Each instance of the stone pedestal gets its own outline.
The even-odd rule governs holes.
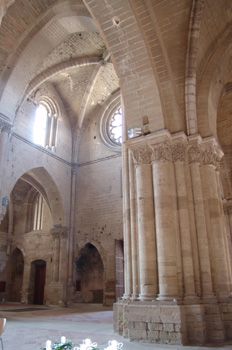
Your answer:
[[[148,302],[136,301],[129,303],[125,301],[119,301],[114,306],[114,330],[120,334],[128,337],[130,341],[136,341],[151,342],[176,345],[179,344],[185,345],[187,342],[187,330],[186,323],[185,306],[182,306],[173,304],[165,305]]]

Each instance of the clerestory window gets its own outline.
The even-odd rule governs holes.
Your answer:
[[[33,224],[33,230],[42,230],[43,219],[44,209],[44,199],[42,195],[38,193],[36,197],[34,202],[34,206],[33,211],[34,211]]]
[[[56,144],[57,124],[57,114],[54,107],[54,104],[50,103],[50,101],[42,100],[37,107],[35,115],[35,121],[34,126],[33,139],[34,143],[49,149],[53,151],[55,151]]]

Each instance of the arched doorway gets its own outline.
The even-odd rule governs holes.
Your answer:
[[[24,264],[24,258],[22,253],[20,249],[18,248],[17,248],[13,250],[9,259],[9,264],[7,276],[7,278],[6,297],[8,301],[19,302],[21,301],[22,286],[23,282]]]
[[[76,291],[81,294],[81,299],[83,302],[94,303],[103,303],[103,263],[100,255],[96,247],[89,243],[85,245],[85,247],[81,249],[79,258],[76,262]]]
[[[31,263],[30,285],[29,288],[29,296],[28,298],[29,302],[34,304],[41,305],[44,303],[44,291],[46,275],[46,262],[43,260],[36,260]]]

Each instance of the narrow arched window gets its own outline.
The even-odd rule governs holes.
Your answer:
[[[46,101],[41,101],[36,109],[35,118],[33,137],[33,141],[37,144],[41,146],[45,147],[53,151],[55,151],[56,142],[57,126],[57,113],[55,113],[54,108],[54,104],[51,103],[51,104]]]
[[[42,230],[43,217],[44,211],[44,199],[42,195],[40,194],[38,194],[35,199],[34,203],[34,207],[33,209],[34,213],[33,224],[33,230]]]
[[[47,127],[48,119],[48,112],[46,108],[46,107],[41,104],[40,103],[36,110],[34,128],[33,139],[35,143],[44,147],[46,146],[45,143]]]

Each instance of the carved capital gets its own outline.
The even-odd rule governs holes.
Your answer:
[[[182,142],[177,142],[179,143],[174,143],[172,146],[172,156],[173,162],[180,161],[184,162],[185,158],[185,144]]]
[[[143,147],[132,151],[133,162],[134,160],[135,165],[142,164],[150,164],[151,158],[151,154],[150,149],[146,146]]]
[[[50,230],[50,232],[52,235],[54,239],[65,238],[65,240],[68,236],[68,233],[69,231],[67,227],[62,227],[62,226],[60,227],[56,227]]]
[[[161,142],[163,143],[159,143],[152,145],[150,145],[151,151],[151,160],[154,161],[158,161],[171,162],[172,160],[172,156],[170,144],[167,142]]]
[[[195,163],[193,162],[200,163],[201,161],[201,150],[199,145],[197,144],[193,144],[195,145],[191,145],[188,150],[188,157],[189,163]]]
[[[219,167],[222,156],[219,149],[215,144],[211,143],[209,145],[205,145],[202,152],[202,161],[203,165],[214,165],[215,167]]]
[[[1,120],[0,121],[0,128],[1,132],[5,132],[9,134],[11,130],[11,124],[5,121]]]
[[[0,114],[0,130],[2,131],[6,131],[4,132],[10,133],[12,125],[11,120],[9,118],[2,114]]]

